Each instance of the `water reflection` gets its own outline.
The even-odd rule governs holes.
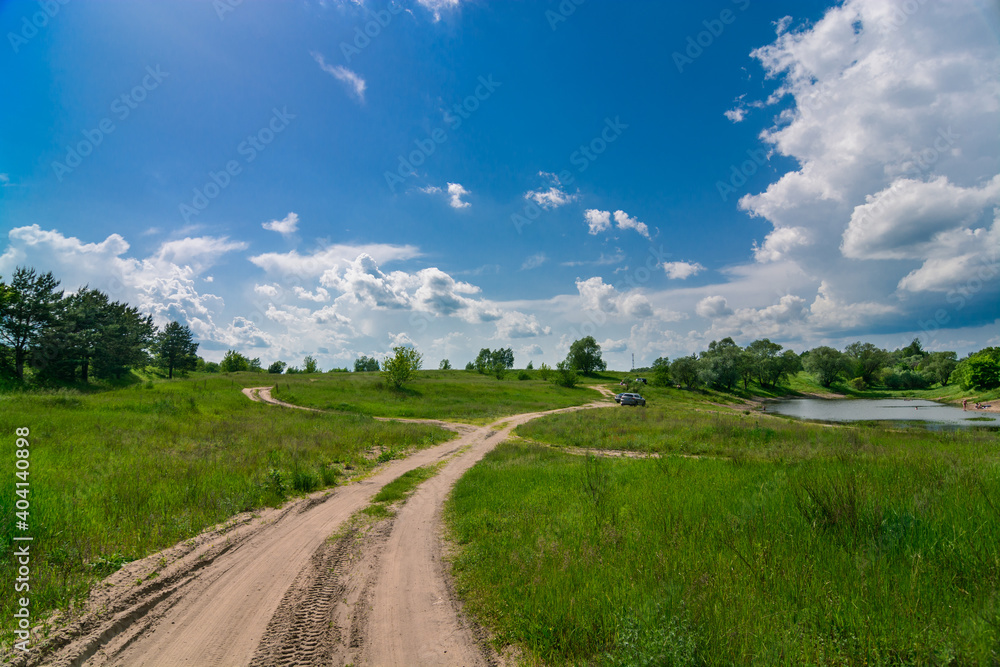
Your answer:
[[[804,398],[776,402],[767,406],[767,410],[803,419],[843,422],[858,421],[884,421],[925,422],[966,426],[1000,426],[1000,414],[971,409],[964,412],[961,408],[919,399],[826,399]]]

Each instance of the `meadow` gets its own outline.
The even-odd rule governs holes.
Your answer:
[[[718,407],[716,395],[649,388],[647,408],[618,408],[548,416],[518,427],[518,439],[498,447],[458,482],[446,508],[457,586],[472,613],[494,633],[496,644],[517,646],[527,664],[683,665],[995,664],[1000,658],[1000,438],[985,430],[937,431],[861,426],[812,425],[747,410]],[[631,450],[648,456],[640,459],[579,456],[581,448]]]
[[[180,542],[238,513],[282,504],[288,498],[335,485],[370,470],[375,464],[451,438],[454,433],[426,424],[380,422],[362,414],[326,414],[277,408],[247,400],[240,388],[263,384],[257,374],[198,376],[183,380],[144,382],[109,390],[84,393],[72,390],[0,394],[0,433],[6,433],[8,470],[0,485],[0,590],[14,591],[13,536],[26,534],[15,527],[15,428],[30,428],[29,532],[32,537],[31,614],[36,620],[85,596],[92,585],[126,563]],[[5,641],[11,639],[15,594],[0,596],[0,630]]]
[[[319,375],[277,375],[274,396],[289,403],[321,409],[383,417],[440,419],[482,425],[508,415],[579,405],[600,398],[594,391],[580,386],[573,388],[560,387],[542,379],[537,371],[510,371],[500,382],[494,376],[461,370],[445,371],[421,371],[400,390],[393,390],[377,372],[359,373],[331,373]],[[271,383],[274,376],[258,376],[261,385]],[[519,374],[528,379],[518,380]]]

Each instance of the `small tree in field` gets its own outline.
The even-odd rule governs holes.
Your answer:
[[[193,370],[197,362],[196,354],[198,346],[193,340],[193,333],[189,328],[175,321],[168,324],[157,336],[154,344],[156,365],[161,368],[165,368],[168,372],[168,377],[172,379],[174,370]]]
[[[575,387],[578,378],[577,374],[568,361],[562,361],[557,363],[556,374],[554,381],[557,385],[569,388]]]
[[[249,370],[249,360],[240,353],[234,350],[228,350],[220,364],[220,370],[225,373],[247,371]]]
[[[369,357],[364,355],[354,361],[354,372],[376,372],[380,370],[378,362],[374,357]]]
[[[413,348],[402,346],[393,347],[394,356],[385,358],[382,365],[382,374],[397,390],[414,375],[422,366],[422,355]]]
[[[313,373],[320,372],[318,367],[318,363],[312,355],[308,355],[304,358],[303,365],[303,373]]]
[[[282,374],[286,368],[287,364],[281,360],[277,360],[268,367],[267,372],[271,374]]]
[[[439,370],[451,370],[452,367],[449,360],[447,359],[442,359],[439,365]]]
[[[597,371],[604,371],[607,367],[606,363],[601,357],[601,347],[591,335],[572,342],[566,361],[569,367],[587,374]]]

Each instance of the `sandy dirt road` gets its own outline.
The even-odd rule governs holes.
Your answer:
[[[497,665],[479,630],[463,617],[459,603],[450,592],[443,554],[440,511],[454,481],[511,433],[512,428],[540,415],[614,405],[604,400],[587,405],[508,417],[484,427],[440,423],[460,433],[457,438],[385,465],[366,479],[312,495],[278,510],[238,516],[227,524],[166,551],[127,565],[92,594],[84,613],[74,623],[55,635],[46,653],[14,664],[147,666],[328,665]],[[439,473],[421,485],[391,521],[359,541],[348,534],[335,541],[327,540],[384,485],[413,467],[442,463]],[[253,400],[276,403],[266,388],[243,390]]]

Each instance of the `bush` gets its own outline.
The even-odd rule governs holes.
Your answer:
[[[862,377],[857,377],[852,379],[849,383],[852,388],[858,391],[866,391],[869,387],[868,385]]]
[[[422,366],[422,355],[413,348],[402,346],[393,347],[394,356],[385,359],[382,365],[383,375],[391,384],[394,388],[398,389],[414,375]]]
[[[569,388],[575,387],[578,379],[576,371],[566,362],[565,361],[557,363],[556,374],[554,381],[557,385]]]
[[[520,371],[518,374],[517,379],[520,380],[530,380],[531,378],[530,374],[525,371]]]
[[[890,369],[883,374],[883,384],[888,388],[893,390],[908,389],[920,389],[927,388],[931,383],[929,379],[920,373],[910,370]]]

